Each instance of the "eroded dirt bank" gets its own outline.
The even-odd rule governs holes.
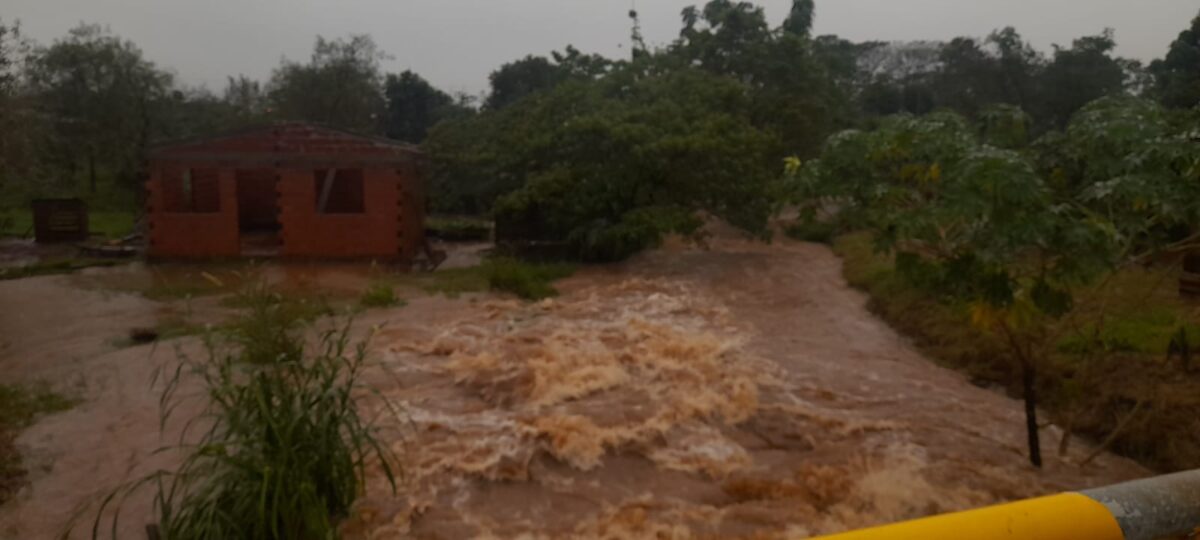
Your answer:
[[[408,412],[404,427],[386,434],[410,466],[399,496],[375,475],[347,528],[350,538],[784,538],[794,538],[1073,488],[1104,484],[1147,474],[1130,461],[1106,455],[1087,467],[1074,466],[1089,450],[1080,446],[1065,461],[1051,455],[1041,473],[1026,464],[1021,403],[980,388],[918,356],[902,339],[866,311],[863,296],[844,285],[838,260],[826,247],[794,243],[770,246],[728,238],[713,241],[711,251],[671,246],[618,266],[588,269],[560,284],[561,298],[532,305],[488,295],[451,299],[408,292],[408,307],[368,312],[357,324],[380,329],[373,343],[379,364],[370,381]],[[1,358],[9,381],[37,377],[67,381],[81,389],[83,405],[39,422],[19,440],[33,468],[28,489],[0,510],[0,537],[54,539],[72,517],[87,519],[75,537],[86,537],[97,500],[121,482],[168,463],[171,456],[147,457],[162,444],[152,372],[195,341],[114,350],[105,340],[156,318],[163,305],[126,294],[85,290],[68,276],[0,283],[3,306],[38,305],[37,311],[0,316]],[[140,538],[150,501],[143,495],[125,510],[120,538]]]
[[[614,268],[589,270],[561,284],[562,297],[534,305],[492,300],[456,319],[392,328],[378,336],[385,364],[400,382],[387,394],[407,409],[414,427],[406,443],[395,446],[412,463],[407,494],[394,498],[379,481],[361,504],[352,532],[367,538],[545,537],[666,538],[796,538],[1137,477],[1146,471],[1126,460],[1108,455],[1087,467],[1074,466],[1088,451],[1082,448],[1063,459],[1049,456],[1045,471],[1032,470],[1024,455],[1021,403],[971,385],[961,376],[931,364],[864,309],[865,299],[843,283],[838,259],[825,247],[796,243],[768,246],[725,238],[707,251],[683,248],[660,250]]]

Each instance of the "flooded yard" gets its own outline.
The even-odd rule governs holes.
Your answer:
[[[797,538],[1064,490],[1107,484],[1149,474],[1131,461],[1108,455],[1082,467],[1088,448],[1077,444],[1066,457],[1049,456],[1042,472],[1030,467],[1024,454],[1022,405],[933,364],[867,311],[863,295],[845,286],[839,260],[824,246],[790,242],[765,245],[728,236],[714,239],[708,249],[672,244],[619,265],[587,268],[559,283],[560,297],[532,303],[489,293],[468,293],[452,298],[415,288],[398,288],[407,306],[367,311],[355,320],[359,330],[374,329],[370,383],[404,412],[383,433],[407,469],[395,494],[377,472],[344,528],[349,538]],[[199,347],[196,337],[134,347],[113,345],[130,329],[184,313],[198,322],[218,322],[225,313],[219,295],[146,295],[145,283],[156,275],[172,284],[233,286],[234,270],[133,266],[0,282],[0,354],[7,382],[44,379],[80,395],[82,405],[38,422],[18,440],[30,467],[29,486],[0,510],[0,531],[10,538],[53,538],[74,521],[76,538],[88,536],[98,501],[119,484],[171,463],[173,455],[152,453],[179,429],[160,434],[154,371]],[[285,291],[318,292],[349,302],[377,276],[364,266],[265,266],[260,273]],[[137,538],[150,518],[150,493],[142,493],[125,506],[119,538]]]

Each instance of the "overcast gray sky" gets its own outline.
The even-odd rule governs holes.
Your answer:
[[[487,87],[487,74],[502,63],[532,53],[543,54],[571,43],[583,51],[623,57],[627,50],[630,0],[4,0],[0,15],[4,20],[20,19],[27,34],[45,45],[80,22],[100,23],[138,44],[151,60],[176,72],[183,82],[221,91],[227,75],[243,74],[265,79],[282,58],[307,59],[316,34],[332,37],[369,32],[383,49],[394,57],[384,65],[390,71],[414,69],[445,90],[478,93]],[[816,33],[835,34],[854,40],[946,39],[960,35],[981,36],[996,28],[1013,25],[1039,48],[1049,51],[1051,44],[1069,45],[1073,38],[1115,27],[1121,55],[1146,61],[1163,55],[1168,44],[1200,10],[1198,0],[817,0]],[[702,0],[636,0],[647,39],[656,45],[672,40],[680,28],[679,11]],[[773,25],[783,21],[791,0],[761,0]]]

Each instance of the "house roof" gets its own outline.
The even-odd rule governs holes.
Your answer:
[[[423,153],[414,145],[381,137],[366,135],[321,125],[305,123],[281,123],[272,125],[258,126],[183,140],[167,142],[151,147],[147,156],[151,161],[176,161],[194,163],[217,163],[246,166],[375,164],[382,166],[411,163],[423,160]]]

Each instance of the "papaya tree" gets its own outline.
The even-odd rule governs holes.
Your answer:
[[[1047,363],[1048,322],[1069,312],[1074,302],[1073,291],[1112,264],[1111,229],[1085,218],[1076,206],[1061,201],[1037,173],[1031,159],[1018,152],[980,144],[973,129],[958,115],[942,113],[919,118],[903,116],[886,120],[880,129],[872,133],[848,132],[832,138],[820,160],[800,168],[799,183],[807,196],[823,195],[864,216],[859,223],[873,232],[879,249],[893,255],[897,272],[941,299],[970,311],[972,324],[999,337],[1021,382],[1031,463],[1042,465],[1037,417],[1037,385],[1039,368]]]
[[[999,336],[1020,379],[1031,463],[1042,466],[1037,416],[1037,382],[1039,369],[1047,364],[1051,322],[1072,310],[1075,291],[1111,265],[1112,245],[1108,228],[1080,217],[1072,206],[1058,203],[1028,160],[1015,152],[984,146],[976,149],[942,173],[936,190],[919,205],[877,208],[880,247],[894,253],[898,273],[969,310],[971,323],[979,329]]]

